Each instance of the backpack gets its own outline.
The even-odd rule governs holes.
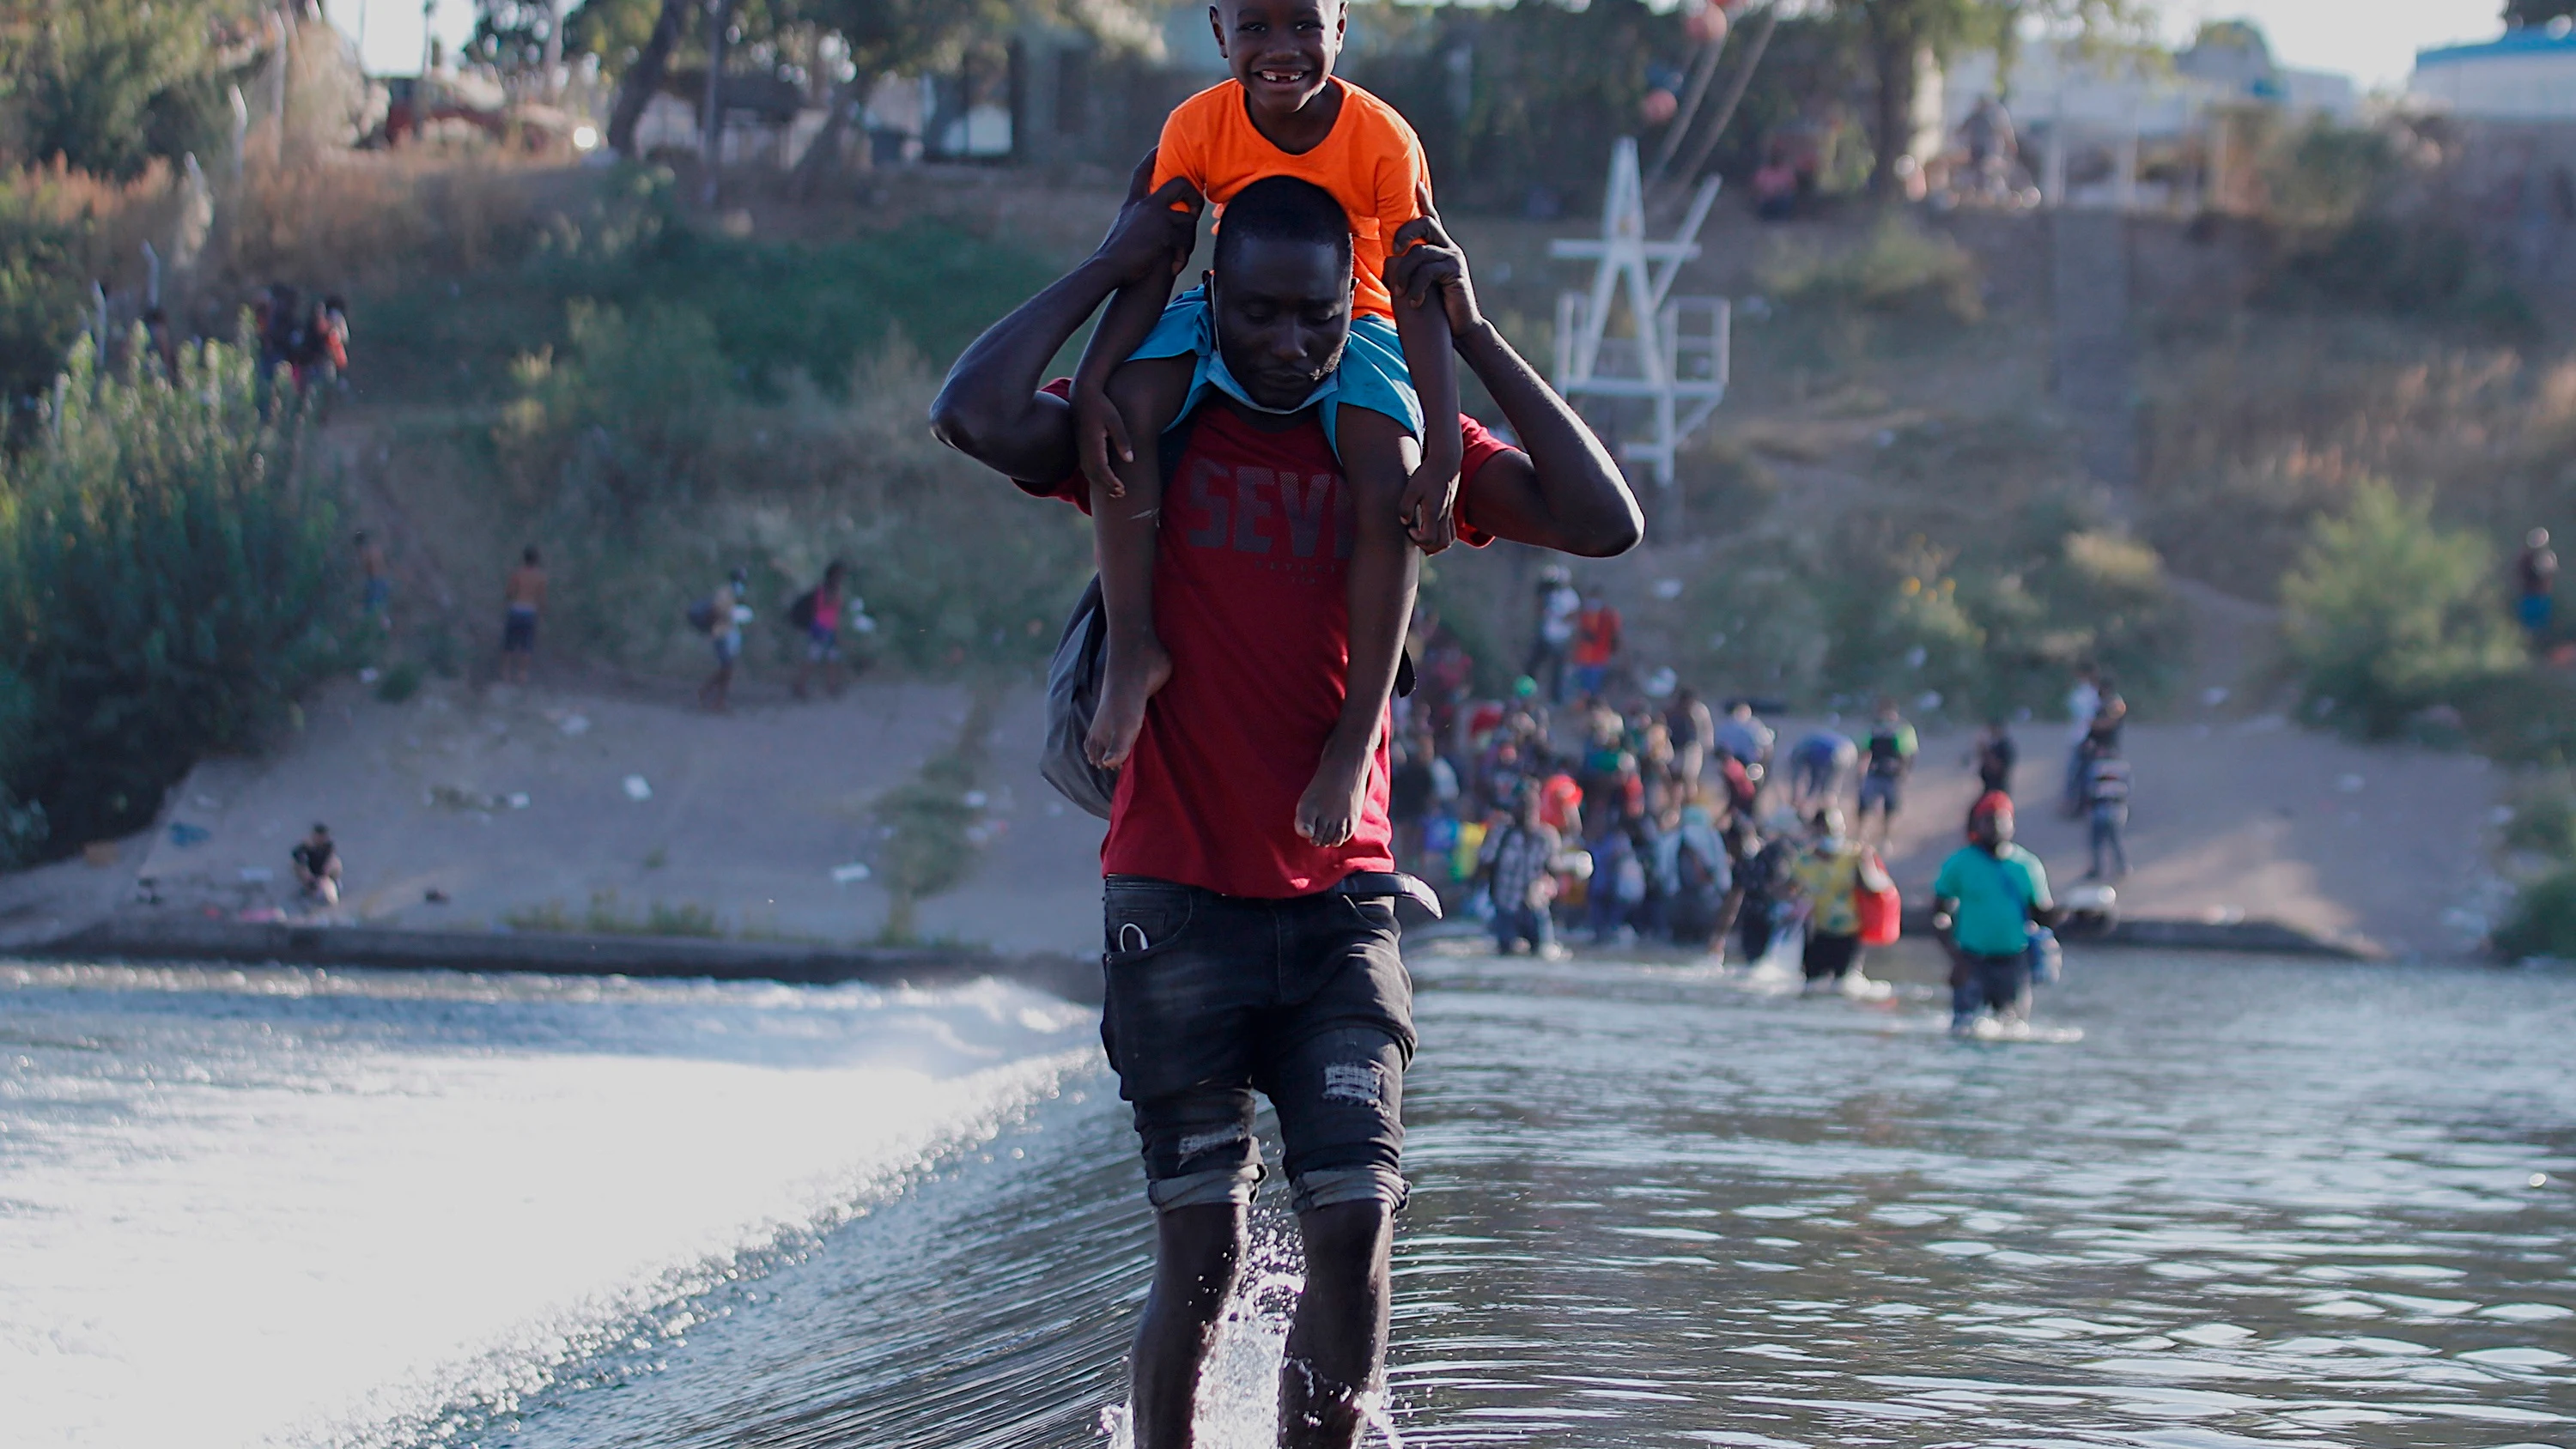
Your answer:
[[[799,631],[808,631],[815,625],[819,591],[818,587],[809,589],[796,597],[790,604],[786,613],[786,620],[791,627]]]
[[[1859,919],[1859,937],[1864,946],[1894,945],[1901,937],[1902,897],[1874,850],[1865,850],[1857,867],[1853,902]]]
[[[1093,576],[1070,615],[1048,666],[1046,732],[1039,763],[1041,776],[1072,804],[1104,820],[1110,817],[1119,771],[1092,764],[1084,747],[1099,705],[1106,654],[1106,622],[1099,577]],[[1165,431],[1158,444],[1158,466],[1166,493],[1172,487],[1198,418],[1195,411]],[[1399,650],[1395,688],[1399,696],[1411,695],[1415,678],[1410,653]],[[810,621],[813,600],[810,593],[798,601]],[[791,605],[791,623],[798,605]]]
[[[716,619],[715,606],[711,599],[701,598],[689,604],[685,612],[686,621],[693,630],[703,633],[712,631]]]

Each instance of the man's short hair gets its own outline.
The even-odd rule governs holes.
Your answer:
[[[1352,254],[1351,226],[1346,212],[1330,193],[1308,181],[1287,175],[1260,179],[1243,188],[1225,207],[1215,242],[1214,265],[1222,271],[1234,246],[1247,239],[1333,246],[1347,263]]]

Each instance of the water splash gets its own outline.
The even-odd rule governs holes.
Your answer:
[[[1278,1436],[1278,1396],[1290,1323],[1306,1281],[1301,1246],[1292,1224],[1265,1216],[1254,1219],[1241,1274],[1220,1319],[1198,1390],[1195,1423],[1198,1449],[1274,1449]],[[1372,1391],[1358,1402],[1364,1427],[1358,1443],[1382,1442],[1386,1449],[1403,1449],[1403,1441],[1387,1409],[1383,1391]],[[1125,1404],[1102,1410],[1099,1427],[1108,1449],[1134,1449],[1131,1413]]]

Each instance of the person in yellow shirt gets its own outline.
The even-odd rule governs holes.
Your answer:
[[[1883,889],[1887,883],[1883,869],[1863,844],[1848,837],[1840,809],[1829,807],[1817,811],[1810,821],[1810,841],[1791,866],[1791,884],[1806,906],[1807,924],[1801,964],[1808,990],[1839,988],[1849,992],[1865,981],[1858,899],[1860,891]]]

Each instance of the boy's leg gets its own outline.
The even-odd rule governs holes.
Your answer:
[[[1337,444],[1353,507],[1346,515],[1356,532],[1349,565],[1349,639],[1348,692],[1342,716],[1298,808],[1298,828],[1316,843],[1331,846],[1347,840],[1363,814],[1370,765],[1413,606],[1419,556],[1406,536],[1396,510],[1419,447],[1402,421],[1370,409],[1347,405],[1338,410]]]
[[[1136,457],[1112,461],[1124,496],[1095,483],[1092,494],[1096,552],[1102,587],[1107,646],[1101,695],[1085,748],[1095,764],[1114,768],[1124,763],[1140,732],[1147,702],[1169,677],[1171,666],[1153,624],[1152,579],[1158,542],[1161,495],[1159,440],[1186,398],[1194,359],[1185,356],[1132,361],[1122,366],[1110,381],[1109,396],[1130,428]]]

